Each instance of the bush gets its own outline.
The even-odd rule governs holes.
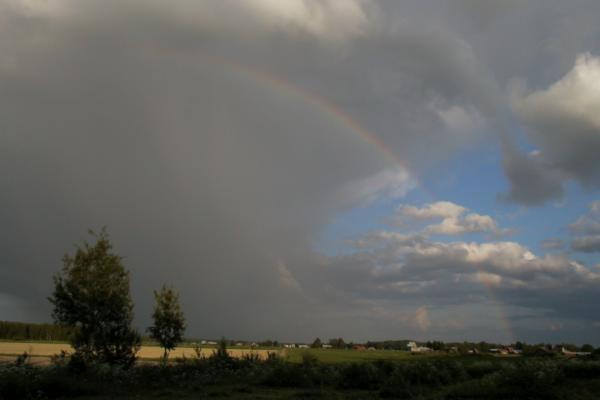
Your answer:
[[[596,361],[586,361],[574,360],[564,365],[564,373],[566,378],[581,379],[589,379],[600,378],[600,362]]]
[[[542,399],[550,399],[555,398],[555,387],[564,381],[565,376],[563,369],[560,363],[542,359],[518,362],[512,365],[508,365],[500,372],[496,372],[493,377],[496,388],[496,392],[498,397],[509,396],[513,396],[519,398]]]
[[[339,387],[346,389],[361,389],[365,390],[374,388],[381,384],[383,380],[381,371],[375,367],[375,365],[371,363],[351,363],[353,364],[348,364],[341,367],[340,376]]]
[[[482,378],[487,375],[491,374],[499,369],[499,364],[491,361],[478,361],[469,364],[465,366],[465,370],[469,377],[474,379],[478,379]]]
[[[421,395],[433,389],[465,380],[468,376],[463,367],[460,363],[453,361],[423,361],[412,363],[399,364],[388,380],[384,383],[380,392],[381,396],[386,397],[412,397]]]

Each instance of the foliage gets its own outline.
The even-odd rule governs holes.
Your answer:
[[[34,340],[57,341],[66,341],[71,333],[68,328],[54,324],[40,323],[28,323],[5,321],[0,321],[0,339],[13,340]]]
[[[96,244],[91,244],[86,241],[77,246],[74,256],[65,255],[63,259],[63,268],[54,278],[55,289],[49,300],[53,305],[53,319],[60,325],[74,328],[70,341],[78,356],[86,362],[104,362],[129,366],[133,363],[141,340],[139,335],[131,326],[133,318],[133,305],[129,291],[129,274],[123,265],[121,257],[113,253],[107,232],[104,228],[98,235],[90,230],[90,234],[96,238]]]
[[[175,348],[183,339],[183,335],[185,330],[185,319],[179,303],[179,298],[178,293],[172,288],[164,285],[159,292],[154,291],[155,303],[155,308],[152,317],[154,322],[153,326],[148,328],[151,338],[155,339],[164,350],[164,360],[168,359],[168,352]]]
[[[97,363],[82,371],[75,372],[62,359],[50,367],[35,367],[25,362],[0,365],[0,399],[67,398],[82,396],[102,396],[108,398],[153,397],[182,398],[199,398],[214,397],[211,393],[234,398],[239,397],[222,388],[237,388],[244,398],[252,398],[254,393],[269,387],[279,393],[290,393],[288,389],[301,390],[303,398],[365,398],[448,399],[596,399],[600,390],[600,363],[588,360],[542,359],[523,359],[519,360],[501,359],[487,360],[483,358],[453,357],[434,359],[419,358],[412,361],[395,362],[385,361],[333,364],[319,363],[309,354],[302,363],[290,363],[275,357],[262,361],[252,357],[240,359],[230,358],[224,364],[216,353],[212,358],[183,359],[171,364],[141,364],[129,369],[107,364]]]
[[[328,343],[330,345],[334,348],[339,349],[344,349],[348,346],[342,338],[336,338],[334,339],[330,339]]]
[[[320,339],[321,338],[316,338],[311,345],[311,348],[320,348],[322,347],[322,343]]]

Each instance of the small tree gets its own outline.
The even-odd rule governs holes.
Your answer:
[[[322,343],[320,339],[320,338],[317,337],[313,342],[311,345],[312,348],[318,348],[322,347]]]
[[[582,344],[581,351],[584,352],[590,352],[590,353],[594,351],[594,347],[592,345],[588,344],[584,344],[583,346]]]
[[[99,234],[89,231],[96,239],[96,244],[91,244],[86,241],[77,246],[74,256],[65,255],[63,259],[63,268],[54,278],[55,289],[49,300],[54,307],[52,316],[57,324],[74,328],[69,341],[75,350],[75,355],[84,361],[97,361],[128,366],[132,365],[141,342],[140,336],[131,326],[133,318],[133,303],[130,296],[129,285],[129,274],[122,262],[122,258],[112,252],[112,247],[106,230],[102,229]]]
[[[219,341],[218,345],[217,350],[214,354],[214,357],[217,359],[227,360],[231,357],[230,356],[227,350],[227,341],[224,336]]]
[[[165,363],[168,358],[168,353],[172,350],[182,341],[185,328],[185,319],[179,303],[179,297],[177,292],[173,288],[163,285],[159,292],[154,291],[154,295],[156,303],[153,316],[154,325],[148,328],[151,337],[159,342],[160,346],[164,349],[163,359]]]

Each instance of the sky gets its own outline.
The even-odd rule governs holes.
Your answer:
[[[355,341],[391,339],[600,343],[600,24],[600,2],[581,0],[478,1],[474,0],[201,0],[0,0],[0,319],[37,322],[50,321],[52,278],[88,231],[106,226],[116,250],[130,272],[137,328],[149,326],[154,291],[166,282],[179,290],[191,337],[294,341],[340,337]]]

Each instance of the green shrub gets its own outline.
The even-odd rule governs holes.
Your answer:
[[[555,398],[556,394],[554,388],[563,382],[565,377],[563,369],[560,363],[552,360],[536,359],[538,360],[527,360],[506,366],[502,371],[494,373],[494,381],[496,388],[496,397],[512,396],[519,398],[542,399],[550,399]]]
[[[564,371],[565,377],[569,378],[578,379],[587,379],[600,378],[600,362],[596,361],[586,360],[583,361],[579,360],[572,360],[574,361],[564,364]]]
[[[383,373],[372,363],[352,363],[341,366],[339,382],[339,387],[346,389],[371,389],[376,387],[382,383],[383,379],[382,377]]]

